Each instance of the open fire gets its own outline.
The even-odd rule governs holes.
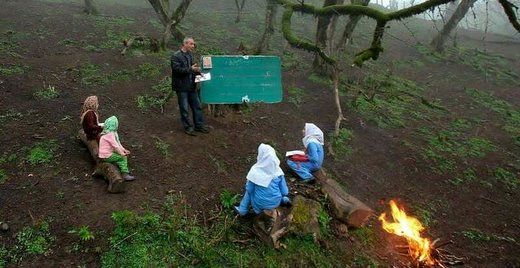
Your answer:
[[[445,250],[440,247],[453,243],[454,242],[450,241],[439,243],[439,239],[435,239],[433,242],[429,239],[422,236],[420,232],[425,229],[418,219],[407,215],[404,209],[398,207],[397,203],[393,199],[390,202],[392,222],[388,221],[386,213],[382,213],[379,218],[382,223],[383,229],[388,232],[406,238],[408,245],[395,246],[399,250],[406,250],[416,264],[421,267],[425,266],[434,267],[444,267],[463,264],[463,259],[450,254]]]
[[[429,239],[421,236],[421,232],[424,228],[420,221],[414,217],[408,216],[404,210],[399,208],[394,200],[390,201],[392,223],[391,221],[387,221],[386,213],[382,213],[379,218],[382,223],[383,229],[388,232],[406,238],[408,245],[408,252],[412,258],[422,264],[431,266],[435,265],[435,262],[431,255],[432,243]]]

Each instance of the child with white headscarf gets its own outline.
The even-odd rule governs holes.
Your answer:
[[[305,152],[306,158],[300,161],[296,161],[289,158],[287,161],[288,166],[300,177],[302,181],[307,182],[314,180],[314,177],[312,173],[318,170],[322,167],[324,156],[324,136],[322,131],[315,124],[311,123],[306,123],[303,131],[304,135],[302,141],[305,148]]]
[[[259,144],[258,151],[257,162],[252,166],[247,175],[246,190],[243,198],[239,206],[234,208],[238,213],[243,216],[247,214],[249,210],[249,206],[251,206],[256,214],[260,214],[264,210],[276,209],[281,203],[290,203],[288,196],[289,192],[285,179],[284,174],[280,167],[280,161],[276,155],[275,149],[266,144]]]

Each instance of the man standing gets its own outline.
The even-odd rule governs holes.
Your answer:
[[[201,69],[194,61],[192,52],[195,47],[195,43],[194,39],[190,37],[186,37],[183,41],[180,50],[176,51],[171,57],[172,79],[172,86],[174,91],[175,89],[178,99],[178,103],[180,111],[181,119],[186,134],[193,136],[196,136],[195,131],[205,133],[209,133],[208,129],[204,124],[204,120],[198,93],[196,90],[195,76],[201,72]],[[188,111],[191,107],[194,124],[191,124]]]

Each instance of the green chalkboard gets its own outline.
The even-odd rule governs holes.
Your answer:
[[[246,102],[252,103],[256,102],[275,103],[282,101],[281,66],[279,57],[273,56],[203,56],[201,60],[202,64],[202,71],[207,78],[209,72],[211,79],[201,82],[201,102],[209,104],[236,104]]]

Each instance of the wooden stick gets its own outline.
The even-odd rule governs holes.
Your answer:
[[[35,224],[35,220],[29,208],[28,212],[33,224],[34,226]]]
[[[487,198],[483,196],[480,196],[481,199],[485,200],[498,205],[503,205],[498,202],[491,199]]]
[[[115,247],[124,241],[136,234],[138,233],[136,232],[126,237],[114,245],[113,247]]]
[[[438,249],[446,245],[454,243],[452,240],[451,240],[441,243],[440,244],[435,246],[435,249]]]

